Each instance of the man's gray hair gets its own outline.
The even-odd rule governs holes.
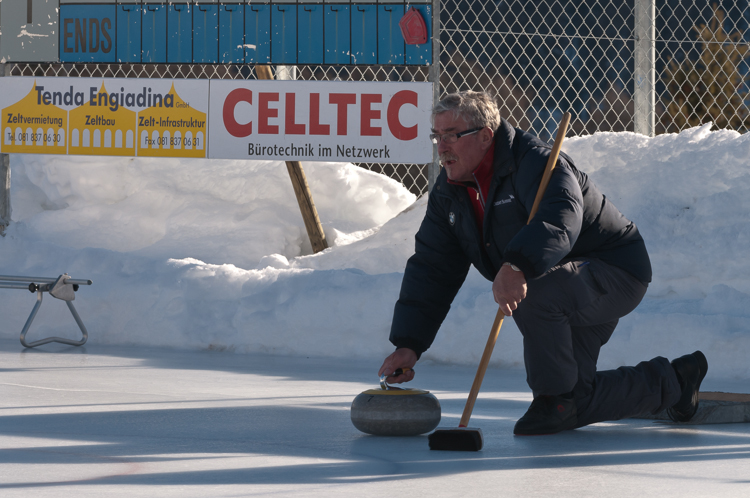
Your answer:
[[[455,119],[462,116],[470,127],[488,127],[494,131],[499,127],[501,120],[500,114],[494,99],[487,92],[464,91],[447,95],[437,103],[433,109],[432,116],[433,125],[435,115],[445,112],[452,112]]]

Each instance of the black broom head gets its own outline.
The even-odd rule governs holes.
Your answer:
[[[429,446],[431,450],[458,451],[478,451],[482,449],[483,445],[483,437],[481,429],[475,428],[460,428],[442,429],[438,428],[437,430],[428,436]]]

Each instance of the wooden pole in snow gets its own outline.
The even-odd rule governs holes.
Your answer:
[[[303,219],[312,247],[314,253],[320,252],[328,247],[327,241],[314,204],[304,171],[299,161],[286,161],[286,164]],[[256,74],[259,79],[270,80],[274,79],[271,70],[269,66],[255,66]]]

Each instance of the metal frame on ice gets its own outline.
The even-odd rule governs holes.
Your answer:
[[[75,293],[80,285],[91,285],[93,280],[73,279],[66,273],[56,278],[13,276],[0,276],[0,288],[19,289],[37,293],[37,300],[26,322],[20,335],[20,342],[24,347],[31,348],[52,342],[56,342],[76,346],[82,346],[88,340],[88,332],[72,302],[75,298]],[[32,342],[27,342],[25,337],[38,311],[41,306],[44,292],[48,292],[54,297],[65,301],[82,333],[82,339],[77,341],[54,336]]]

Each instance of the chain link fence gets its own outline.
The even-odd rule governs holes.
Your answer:
[[[746,0],[708,2],[696,0],[594,0],[585,2],[560,0],[503,0],[485,1],[447,0],[443,5],[441,20],[441,92],[482,89],[497,95],[503,116],[517,126],[528,129],[549,140],[565,111],[572,113],[571,131],[577,135],[606,131],[647,131],[650,135],[677,131],[708,122],[714,122],[717,127],[745,132],[748,128],[748,49],[750,9]],[[653,75],[637,71],[638,44],[648,37],[649,45],[642,56]],[[650,130],[636,129],[638,113],[648,113],[652,123]],[[637,102],[638,91],[650,75],[652,88],[642,103]]]
[[[440,11],[440,94],[463,90],[483,90],[496,95],[503,116],[516,126],[529,130],[550,141],[564,112],[572,112],[571,133],[577,135],[608,131],[635,131],[652,135],[680,130],[707,122],[744,133],[750,124],[748,108],[748,40],[750,36],[750,0],[721,1],[677,0],[606,0],[442,0]],[[183,64],[13,64],[10,75],[105,77],[255,79],[254,66]],[[381,81],[429,81],[429,68],[410,66],[325,66],[297,66],[295,78],[306,80]],[[428,166],[409,164],[360,164],[364,167],[397,179],[418,196],[428,190]]]

